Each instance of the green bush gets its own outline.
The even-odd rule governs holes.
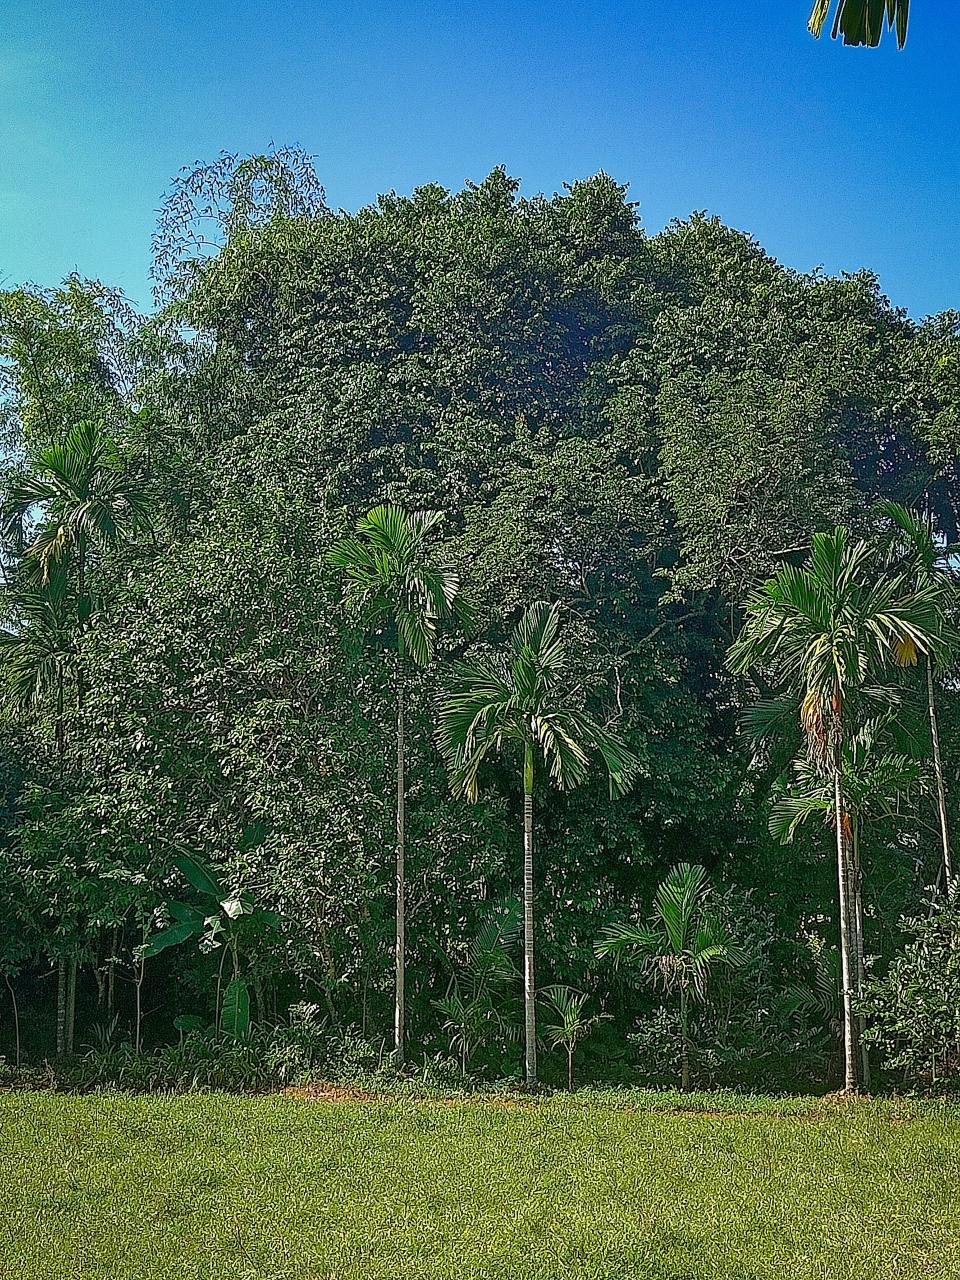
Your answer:
[[[960,1080],[960,897],[955,890],[951,897],[932,900],[929,914],[906,919],[901,924],[909,939],[882,977],[875,977],[867,982],[861,1008],[870,1021],[865,1036],[866,1042],[879,1049],[884,1069],[901,1071],[905,1082],[917,1088],[941,1088]]]

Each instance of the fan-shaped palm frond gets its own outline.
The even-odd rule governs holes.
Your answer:
[[[621,739],[575,703],[558,682],[566,662],[565,644],[559,633],[560,606],[538,603],[527,609],[514,633],[507,661],[500,654],[455,665],[440,698],[437,737],[438,747],[449,765],[453,790],[475,801],[479,788],[479,769],[489,757],[509,744],[528,744],[540,748],[551,782],[563,789],[572,789],[586,780],[591,752],[602,756],[615,795],[627,792],[636,775],[639,763]]]
[[[832,753],[838,720],[848,699],[868,688],[871,676],[886,664],[902,659],[908,647],[916,653],[931,654],[941,645],[942,623],[935,592],[928,583],[915,588],[902,573],[885,571],[866,542],[850,543],[842,526],[829,534],[815,534],[809,561],[804,567],[788,565],[747,599],[747,619],[728,656],[731,669],[741,673],[756,665],[770,666],[776,680],[796,697],[807,739],[823,758]]]
[[[15,704],[23,707],[41,702],[51,694],[62,697],[64,675],[73,654],[75,640],[73,622],[68,609],[64,573],[54,572],[45,586],[27,586],[17,594],[15,605],[17,617],[15,630],[0,632],[0,662],[7,676],[7,694]]]

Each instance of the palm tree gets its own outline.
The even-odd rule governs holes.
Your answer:
[[[815,0],[808,25],[811,32],[818,38],[835,2],[835,14],[831,37],[842,36],[844,45],[876,47],[879,43],[885,26],[890,29],[895,27],[898,46],[902,49],[906,41],[909,13],[909,0]]]
[[[66,576],[63,566],[56,565],[44,584],[29,582],[11,591],[11,603],[15,616],[15,630],[0,630],[0,661],[6,677],[4,700],[20,711],[52,703],[54,744],[59,770],[63,771],[66,747],[65,724],[65,694],[67,678],[75,656],[75,627],[69,612],[66,591]],[[71,1012],[76,982],[76,952],[67,955],[60,949],[57,955],[58,978],[57,1023],[57,1057],[68,1057],[72,1049],[73,1031]]]
[[[673,868],[656,889],[652,921],[646,925],[609,925],[596,945],[597,955],[625,958],[639,965],[644,974],[653,985],[679,997],[681,1028],[681,1083],[684,1090],[689,1089],[692,1042],[690,1027],[690,1003],[705,1003],[709,977],[717,966],[736,968],[744,963],[744,953],[722,921],[709,911],[710,888],[707,872],[703,866],[683,863]]]
[[[610,1015],[603,1013],[587,1016],[583,1013],[590,996],[569,986],[557,984],[543,989],[540,993],[548,1008],[548,1016],[553,1019],[544,1025],[545,1040],[551,1048],[564,1050],[567,1058],[567,1089],[572,1093],[574,1086],[574,1055],[580,1044],[598,1024],[610,1020]]]
[[[444,996],[432,1003],[442,1019],[442,1030],[449,1034],[451,1051],[459,1056],[462,1075],[466,1076],[472,1056],[481,1043],[492,1036],[510,1036],[517,1024],[511,1002],[504,993],[515,982],[518,972],[511,952],[519,934],[520,903],[512,899],[490,912],[482,922],[469,948],[464,962],[457,969]]]
[[[6,699],[18,709],[37,707],[52,700],[54,711],[54,740],[59,763],[62,768],[65,751],[65,711],[66,683],[75,651],[75,628],[68,606],[66,576],[62,566],[55,566],[44,584],[27,583],[11,591],[11,606],[15,616],[15,629],[0,631],[0,661],[7,678]]]
[[[850,543],[846,529],[839,527],[832,533],[815,533],[810,560],[802,567],[787,565],[748,598],[744,625],[728,656],[730,669],[742,673],[765,664],[797,706],[811,761],[831,782],[836,844],[844,1007],[845,1089],[856,1092],[862,1083],[855,1011],[854,952],[850,905],[850,853],[846,837],[842,766],[844,745],[855,732],[857,714],[867,700],[886,696],[874,682],[888,665],[905,665],[938,648],[941,625],[935,593],[927,583],[915,587],[903,575],[889,572],[863,540]]]
[[[841,756],[841,787],[845,809],[842,819],[848,851],[848,890],[850,905],[855,1001],[861,998],[866,977],[863,912],[861,836],[864,823],[875,817],[890,816],[898,800],[916,786],[921,776],[921,764],[903,753],[883,749],[878,745],[877,726],[868,725],[843,745]],[[795,761],[793,787],[774,804],[769,819],[769,831],[783,844],[791,842],[798,828],[814,815],[831,824],[836,821],[830,780],[806,758]],[[858,1033],[864,1084],[869,1086],[869,1059],[862,1039],[863,1019],[858,1013]]]
[[[892,521],[893,531],[890,540],[890,551],[896,565],[901,566],[918,587],[928,586],[935,592],[941,615],[941,631],[944,636],[948,633],[947,615],[956,598],[954,583],[946,566],[950,555],[955,554],[956,548],[938,545],[930,516],[923,517],[894,502],[880,503],[880,510]],[[949,887],[953,874],[947,811],[946,792],[935,691],[934,672],[935,654],[927,653],[924,660],[928,717],[930,728],[945,885]],[[942,659],[951,653],[944,645],[936,656]]]
[[[94,610],[87,583],[90,550],[117,546],[130,532],[149,529],[146,495],[126,476],[115,441],[97,423],[84,421],[73,428],[62,441],[41,449],[28,475],[10,488],[6,505],[6,530],[20,554],[20,569],[25,581],[12,600],[21,625],[0,640],[8,674],[10,696],[25,705],[52,693],[57,753],[62,765],[65,748],[65,679],[70,664],[74,669],[77,704],[83,703],[83,680],[77,638],[88,624]],[[58,990],[58,1054],[72,1053],[77,958],[73,949],[67,974],[61,957]],[[76,568],[74,617],[68,615],[70,569]],[[37,520],[32,537],[23,547],[24,525]]]
[[[396,505],[382,504],[358,519],[355,535],[338,541],[328,552],[328,562],[345,573],[344,603],[366,632],[379,634],[396,653],[396,901],[394,1042],[397,1063],[403,1062],[405,1045],[405,899],[406,893],[405,840],[405,668],[408,661],[421,668],[432,662],[439,620],[455,612],[466,615],[459,598],[459,576],[449,568],[436,566],[431,560],[431,538],[444,518],[437,512],[409,513]]]
[[[130,532],[150,530],[146,495],[127,477],[116,444],[98,423],[84,421],[72,429],[63,441],[49,445],[39,453],[30,473],[11,488],[8,506],[8,525],[19,525],[39,509],[41,519],[32,542],[26,547],[25,564],[36,568],[41,581],[47,583],[53,563],[75,563],[77,572],[77,617],[81,625],[88,620],[92,607],[87,594],[87,575],[90,547],[105,548],[118,545]]]
[[[620,739],[580,707],[577,693],[565,687],[566,647],[560,633],[561,606],[538,602],[529,607],[514,631],[508,650],[470,663],[458,663],[439,700],[438,744],[450,770],[452,790],[472,801],[478,800],[480,768],[494,755],[515,750],[521,757],[523,802],[524,1008],[525,1074],[531,1086],[537,1079],[536,1000],[534,955],[533,808],[536,758],[539,752],[551,783],[566,790],[577,786],[587,778],[592,751],[600,754],[608,772],[612,796],[622,794],[629,788],[637,771],[637,760]]]

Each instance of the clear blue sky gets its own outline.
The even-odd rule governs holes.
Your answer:
[[[54,283],[72,268],[120,285],[138,302],[148,302],[149,241],[161,195],[178,167],[226,149],[247,152],[290,141],[314,153],[330,204],[353,209],[391,188],[403,192],[427,180],[457,186],[503,163],[533,194],[604,169],[629,185],[648,230],[701,208],[755,234],[769,251],[792,267],[875,268],[892,300],[917,316],[960,304],[960,4],[955,0],[915,0],[907,49],[851,50],[805,34],[809,0],[663,0],[476,3],[351,0],[153,0],[4,0],[0,40],[0,281]]]

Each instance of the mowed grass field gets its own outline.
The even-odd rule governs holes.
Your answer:
[[[10,1094],[0,1097],[0,1278],[81,1277],[85,1280],[354,1277],[390,1280],[565,1278],[672,1280],[955,1279],[960,1276],[960,1119],[956,1110],[901,1103],[737,1105],[737,1110],[671,1113],[668,1098],[626,1107],[558,1098],[526,1106],[493,1101],[315,1101],[286,1096],[243,1098],[220,1096],[147,1097]]]

